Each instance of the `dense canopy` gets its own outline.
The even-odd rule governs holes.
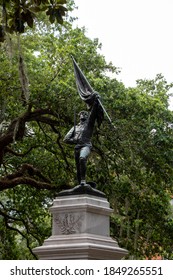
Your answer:
[[[73,55],[95,90],[100,93],[104,105],[113,121],[114,128],[106,118],[100,128],[96,127],[93,142],[93,152],[90,158],[87,173],[88,179],[96,181],[98,188],[105,193],[114,210],[111,220],[111,235],[116,238],[121,246],[129,250],[129,258],[139,259],[148,258],[158,255],[169,259],[173,258],[173,219],[170,201],[173,191],[173,113],[169,109],[169,100],[172,84],[168,84],[162,75],[158,74],[153,80],[138,80],[135,88],[126,88],[123,83],[118,81],[118,68],[106,62],[104,56],[100,54],[101,45],[97,39],[91,40],[85,35],[85,28],[73,27],[72,20],[67,15],[63,25],[61,20],[55,22],[51,17],[50,7],[46,16],[41,5],[56,2],[61,7],[62,11],[73,9],[73,1],[68,1],[67,8],[62,8],[66,1],[0,1],[1,5],[5,4],[6,13],[12,13],[8,9],[15,9],[15,5],[8,8],[10,2],[38,5],[38,14],[37,21],[32,25],[27,11],[24,18],[29,26],[22,30],[14,30],[12,35],[9,31],[9,21],[6,30],[6,35],[1,36],[0,55],[1,66],[0,71],[0,222],[0,259],[29,259],[36,258],[31,249],[42,244],[45,238],[51,235],[51,218],[48,210],[59,191],[73,187],[76,183],[75,178],[76,171],[71,147],[63,143],[63,137],[73,124],[74,120],[74,113],[86,108],[77,93],[71,57]]]

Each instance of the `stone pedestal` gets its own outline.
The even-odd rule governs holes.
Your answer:
[[[53,216],[52,236],[44,242],[43,246],[35,248],[33,252],[38,255],[39,259],[56,260],[60,259],[63,260],[88,259],[102,260],[107,259],[112,260],[121,259],[128,253],[126,250],[119,247],[116,241],[111,238],[109,234],[109,218],[112,211],[106,198],[83,194],[84,195],[63,196],[56,198],[53,205],[50,209]]]

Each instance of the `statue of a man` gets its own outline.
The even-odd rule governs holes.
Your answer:
[[[78,92],[81,98],[86,104],[89,111],[83,111],[79,113],[80,120],[79,124],[74,126],[67,134],[64,139],[64,142],[70,144],[75,144],[75,158],[77,173],[77,177],[79,185],[70,190],[61,191],[58,195],[60,196],[67,195],[81,194],[85,193],[98,196],[105,197],[105,194],[95,188],[96,184],[92,182],[86,183],[86,174],[87,160],[91,152],[92,148],[91,138],[92,138],[94,127],[96,119],[99,127],[103,121],[104,113],[105,112],[107,116],[107,114],[100,100],[100,95],[96,92],[92,88],[81,70],[76,62],[72,56],[73,62],[74,70]]]
[[[74,150],[77,172],[77,178],[80,185],[85,185],[86,183],[86,168],[88,156],[90,155],[92,147],[91,139],[92,137],[94,126],[96,120],[98,115],[99,101],[98,99],[100,98],[99,94],[95,93],[94,93],[92,98],[93,98],[92,106],[90,112],[85,111],[81,111],[79,114],[80,120],[79,124],[78,124],[71,129],[66,135],[64,139],[64,142],[70,144],[74,144],[75,146],[75,152]]]

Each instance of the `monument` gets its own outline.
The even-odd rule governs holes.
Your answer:
[[[79,124],[75,124],[67,134],[64,139],[64,143],[75,145],[74,154],[76,165],[78,185],[71,189],[60,192],[54,201],[53,205],[50,209],[53,217],[52,232],[52,236],[45,240],[43,246],[35,248],[34,251],[38,256],[39,259],[59,259],[63,260],[67,259],[71,260],[80,259],[93,259],[98,260],[105,259],[122,259],[128,252],[118,246],[117,242],[110,237],[110,215],[112,211],[104,193],[98,190],[95,182],[87,182],[86,180],[87,160],[92,150],[92,145],[91,140],[93,133],[93,131],[96,121],[99,127],[102,123],[104,112],[111,121],[101,102],[99,94],[93,90],[89,83],[74,59],[73,60],[74,70],[78,92],[81,98],[87,105],[88,111],[83,111],[79,113],[80,120]]]

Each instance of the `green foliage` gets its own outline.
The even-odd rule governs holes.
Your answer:
[[[104,148],[107,144],[107,150],[104,151],[104,161],[107,153],[109,155],[108,168],[106,169],[100,166],[100,170],[106,170],[105,174],[102,173],[105,183],[112,182],[109,193],[115,212],[112,218],[112,234],[115,235],[119,232],[118,239],[121,245],[126,247],[134,258],[151,257],[156,254],[172,258],[171,248],[172,230],[170,218],[170,198],[173,191],[173,184],[172,180],[173,176],[172,162],[173,152],[173,146],[172,113],[168,108],[168,101],[169,95],[167,91],[170,87],[161,75],[157,75],[156,79],[152,81],[141,81],[135,89],[129,88],[120,95],[116,95],[112,104],[112,115],[114,111],[116,131],[109,132],[109,137],[106,142],[104,137]],[[151,84],[155,85],[155,90],[148,88]]]
[[[48,208],[51,204],[51,199],[52,195],[45,191],[42,191],[38,196],[38,191],[34,189],[30,188],[26,186],[19,186],[14,189],[6,191],[1,195],[1,199],[0,208],[3,214],[2,217],[4,218],[0,220],[1,235],[0,236],[0,259],[34,259],[37,257],[33,254],[32,249],[33,247],[40,246],[43,242],[45,237],[50,236],[51,232],[50,217],[49,213]]]
[[[34,21],[38,13],[45,12],[49,19],[50,23],[54,23],[56,19],[58,24],[63,24],[63,19],[67,10],[64,6],[67,2],[66,0],[34,0],[30,1],[24,0],[0,0],[0,4],[2,7],[2,22],[0,26],[0,42],[4,42],[6,33],[10,33],[17,32],[21,33],[25,32],[26,26],[33,28]]]
[[[73,148],[63,143],[63,137],[73,124],[74,118],[74,110],[77,112],[85,108],[76,91],[71,55],[73,55],[93,87],[102,96],[102,102],[112,119],[114,127],[105,119],[100,130],[96,127],[93,140],[93,152],[89,160],[87,175],[88,179],[97,182],[98,188],[105,192],[114,210],[111,220],[111,235],[117,239],[120,245],[128,249],[130,257],[138,259],[149,258],[158,254],[165,258],[172,259],[173,220],[169,201],[173,191],[173,170],[172,166],[173,148],[172,111],[168,109],[169,92],[172,86],[167,83],[162,75],[158,74],[154,80],[139,80],[136,88],[126,88],[123,84],[117,81],[116,76],[119,70],[111,64],[106,63],[105,58],[97,52],[101,47],[98,39],[91,40],[85,36],[85,29],[77,28],[73,29],[70,23],[50,26],[45,19],[35,25],[35,29],[29,30],[23,35],[10,35],[1,47],[0,58],[2,66],[0,70],[0,142],[2,146],[0,153],[1,168],[0,173],[0,259],[35,259],[32,248],[42,244],[44,239],[51,235],[51,219],[48,209],[56,195],[60,190],[69,188],[74,186],[76,173],[73,157]],[[116,77],[110,79],[109,72]],[[50,8],[48,14],[52,16]],[[33,1],[39,3],[43,1]]]

